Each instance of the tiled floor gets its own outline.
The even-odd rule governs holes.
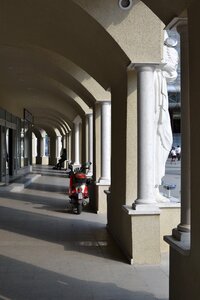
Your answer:
[[[168,299],[168,258],[164,256],[161,266],[133,266],[129,265],[109,235],[106,230],[106,216],[85,211],[80,215],[74,215],[67,207],[68,198],[66,194],[68,182],[64,175],[63,171],[53,171],[48,168],[42,169],[46,175],[40,177],[25,190],[17,193],[0,190],[0,299],[9,300],[48,300],[52,299],[59,300],[65,299],[88,300],[92,299],[107,300],[139,300]]]

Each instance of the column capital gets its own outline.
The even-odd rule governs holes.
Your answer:
[[[145,70],[146,71],[151,71],[151,72],[153,71],[160,66],[164,64],[159,63],[155,63],[147,62],[145,63],[130,63],[127,69],[129,71],[134,70],[141,71]]]
[[[100,101],[96,101],[96,104],[100,104],[101,106],[106,105],[111,105],[111,100],[104,100]]]
[[[85,114],[87,116],[85,117],[89,117],[93,116],[93,112],[89,112]]]
[[[78,124],[82,122],[82,120],[80,116],[78,114],[73,121],[74,124]]]
[[[183,232],[190,232],[191,228],[191,225],[189,224],[184,224],[180,223],[177,227],[178,231]]]

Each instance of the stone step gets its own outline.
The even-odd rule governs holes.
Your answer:
[[[22,176],[14,181],[14,182],[8,185],[5,185],[0,187],[0,191],[21,192],[19,191],[21,191],[34,181],[42,175],[40,174],[28,174],[24,176]]]

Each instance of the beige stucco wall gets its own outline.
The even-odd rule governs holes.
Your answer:
[[[180,222],[180,204],[175,204],[167,207],[163,206],[163,207],[160,206],[161,213],[160,214],[160,251],[163,252],[168,252],[169,250],[169,245],[163,240],[163,236],[167,235],[171,235],[172,231],[172,229],[177,227],[177,226]]]
[[[3,96],[5,95],[1,95],[0,98],[0,104],[1,108],[5,109],[6,110],[10,113],[20,118],[24,118],[24,109],[25,107],[21,105],[13,105],[12,98],[8,99],[10,98]]]
[[[50,151],[49,164],[51,165],[55,165],[57,163],[56,152],[56,137],[52,135],[50,137]]]
[[[160,263],[160,228],[159,224],[160,220],[160,215],[137,215],[131,217],[132,223],[132,234],[133,240],[132,238],[133,248],[133,262],[141,264],[156,264]]]
[[[93,166],[94,178],[95,181],[98,181],[101,175],[101,104],[97,102],[94,107],[94,113],[93,120],[94,128],[93,132],[94,142],[93,146],[94,150],[93,154],[94,164]]]
[[[112,235],[119,247],[121,249],[125,256],[127,260],[127,262],[131,264],[133,262],[132,247],[132,241],[131,236],[132,238],[132,233],[131,218],[123,211],[122,210],[121,221],[121,230],[122,234],[120,238],[119,239],[119,235],[116,232],[110,225],[111,223],[112,217],[109,213],[108,216],[108,221],[107,228],[108,230]],[[110,200],[111,200],[109,195],[108,194],[107,201],[108,199],[107,203],[108,211],[110,211],[110,204],[111,204]]]
[[[163,235],[171,235],[173,228],[176,228],[180,221],[180,204],[166,204],[162,203],[159,207],[155,207],[155,211],[147,211],[142,212],[133,210],[130,205],[123,206],[123,212],[121,218],[122,236],[117,235],[117,233],[112,230],[113,235],[116,240],[119,244],[124,254],[128,259],[129,263],[146,264],[159,264],[160,262],[161,254],[169,251],[169,247],[167,243],[163,241]],[[110,206],[110,202],[108,200],[108,207]],[[112,222],[108,222],[108,226],[109,224]]]
[[[112,216],[108,214],[108,228],[112,234],[114,238],[119,245],[127,259],[130,264],[160,264],[160,214],[159,209],[157,212],[153,212],[145,213],[133,211],[130,206],[125,206],[122,208],[121,221],[121,231],[122,235],[120,237],[117,233],[110,225],[112,222]],[[109,211],[111,203],[108,196],[108,211]]]
[[[107,213],[107,197],[104,191],[109,189],[109,186],[107,185],[96,185],[96,191],[95,195],[96,205],[96,212],[99,213],[105,213],[103,214]]]
[[[36,157],[32,157],[32,165],[36,164]]]
[[[121,10],[116,0],[100,0],[102,1],[94,0],[73,0],[77,3],[101,24],[115,40],[133,62],[159,62],[162,51],[162,32],[164,25],[152,11],[141,1],[135,0],[131,9],[129,10]]]
[[[112,99],[111,114],[112,112],[112,134],[111,138],[112,142],[111,161],[111,192],[110,199],[108,207],[108,226],[110,231],[118,242],[123,245],[125,236],[124,235],[127,230],[127,233],[131,231],[130,227],[126,227],[128,223],[126,221],[122,216],[123,212],[122,206],[126,203],[126,187],[127,171],[126,173],[127,163],[126,157],[127,149],[127,137],[126,132],[127,124],[126,120],[127,116],[127,73],[125,69],[121,76],[120,82],[116,82],[113,86],[111,91]],[[128,242],[124,244],[129,244],[131,241],[127,241]]]
[[[47,156],[43,157],[42,158],[41,164],[44,165],[48,165],[49,163],[49,157]]]
[[[125,201],[127,205],[131,205],[137,197],[137,75],[135,71],[128,71],[127,76],[128,83],[127,100],[127,125],[126,148],[126,199]]]

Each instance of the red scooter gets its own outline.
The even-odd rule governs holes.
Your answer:
[[[86,206],[88,203],[89,202],[85,200],[88,199],[89,199],[89,192],[88,187],[89,183],[89,179],[87,178],[86,171],[88,169],[88,165],[86,164],[79,169],[75,171],[72,171],[70,175],[69,174],[70,179],[69,190],[69,196],[71,200],[71,203],[75,209],[77,213],[77,214],[81,214],[83,206]]]

